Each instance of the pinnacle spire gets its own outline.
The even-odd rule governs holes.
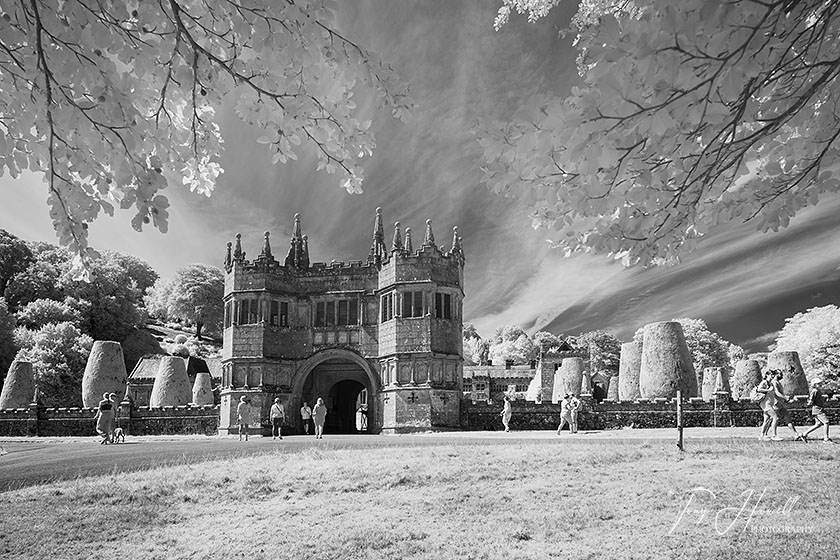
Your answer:
[[[452,247],[450,253],[451,254],[456,256],[463,261],[464,260],[464,256],[462,243],[462,239],[458,231],[458,226],[453,226],[453,240]]]
[[[377,265],[380,266],[382,261],[385,257],[387,250],[384,241],[384,231],[382,217],[382,208],[378,207],[376,210],[376,214],[373,233],[372,245],[368,257],[368,261]]]
[[[232,242],[227,242],[226,248],[226,252],[224,262],[224,267],[226,271],[230,271],[232,264]]]
[[[293,268],[295,265],[295,251],[296,241],[294,237],[290,237],[290,247],[286,257],[284,261],[284,265],[288,268]]]
[[[402,239],[400,231],[400,223],[398,220],[394,225],[394,233],[392,245],[392,251],[403,251],[403,246]]]
[[[426,227],[423,245],[426,246],[426,245],[434,247],[435,245],[435,240],[434,235],[432,229],[432,220],[427,218],[426,223]]]
[[[302,240],[301,227],[301,214],[297,212],[294,216],[294,222],[293,237],[297,240]]]
[[[233,261],[241,261],[245,259],[245,254],[242,250],[241,241],[241,237],[242,237],[241,233],[236,233],[236,239],[235,246],[233,254]]]
[[[308,245],[307,236],[302,235],[301,220],[301,213],[295,213],[294,218],[293,234],[290,240],[290,248],[284,262],[285,266],[291,268],[308,268],[309,264]]]
[[[270,232],[266,231],[264,234],[264,241],[262,250],[260,256],[268,259],[272,259],[272,254],[269,240]]]
[[[405,233],[405,238],[404,245],[405,251],[409,254],[413,254],[413,249],[411,235],[411,228],[406,228]]]

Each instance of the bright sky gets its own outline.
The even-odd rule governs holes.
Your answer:
[[[451,227],[458,224],[467,256],[465,315],[485,337],[503,323],[570,334],[603,327],[627,341],[636,329],[649,322],[687,316],[702,318],[725,338],[757,350],[766,346],[788,317],[809,307],[840,302],[840,245],[838,238],[840,199],[835,197],[801,213],[790,228],[780,233],[763,235],[744,225],[715,231],[681,266],[649,270],[625,269],[602,258],[585,256],[568,259],[548,249],[545,232],[532,230],[523,209],[513,200],[497,197],[480,184],[481,151],[469,131],[476,118],[507,119],[532,107],[539,96],[567,92],[577,78],[570,41],[558,38],[557,27],[564,27],[574,3],[562,4],[547,21],[529,25],[518,17],[496,34],[492,27],[496,6],[485,1],[369,0],[342,4],[341,27],[360,42],[384,56],[410,85],[419,108],[411,122],[402,124],[360,97],[360,107],[373,118],[378,150],[367,164],[365,194],[351,197],[339,188],[339,178],[316,171],[311,153],[288,165],[272,166],[267,148],[255,142],[256,134],[227,111],[219,117],[228,149],[223,160],[225,171],[212,198],[196,196],[175,185],[166,192],[172,202],[169,234],[150,229],[139,235],[130,228],[130,212],[102,218],[90,227],[93,246],[138,255],[165,276],[190,263],[221,264],[226,242],[242,231],[245,250],[252,256],[258,254],[263,231],[271,231],[274,254],[285,254],[294,214],[301,211],[313,261],[360,260],[367,256],[375,208],[382,205],[387,231],[398,220],[420,237],[426,218],[432,218],[438,244],[451,245]],[[47,212],[45,187],[38,176],[27,175],[17,180],[0,178],[0,227],[24,239],[56,242]]]

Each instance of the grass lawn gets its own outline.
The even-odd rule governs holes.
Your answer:
[[[760,558],[764,560],[840,558],[837,523],[838,513],[840,445],[722,440],[691,443],[682,456],[671,443],[621,442],[581,442],[562,438],[552,441],[431,447],[336,450],[325,448],[170,467],[61,482],[0,494],[0,557],[6,560],[24,558],[99,559],[246,558],[251,560],[286,558],[336,559],[387,558],[495,559],[586,558]]]

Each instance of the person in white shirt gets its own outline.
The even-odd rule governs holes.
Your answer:
[[[312,410],[309,406],[307,402],[304,402],[300,410],[304,431],[308,436],[310,427],[312,415]]]
[[[581,404],[580,400],[572,393],[569,406],[571,415],[571,423],[570,427],[571,433],[578,433],[578,419],[579,411]]]
[[[240,402],[237,407],[237,412],[239,428],[239,440],[241,442],[244,434],[245,441],[248,441],[249,433],[249,425],[251,421],[252,407],[247,401],[246,397],[244,395],[240,397]]]
[[[270,418],[272,425],[272,439],[282,439],[282,426],[285,422],[286,417],[285,414],[285,409],[281,403],[281,399],[279,397],[275,399],[270,411]]]

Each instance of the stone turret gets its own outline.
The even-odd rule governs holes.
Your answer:
[[[30,362],[16,360],[11,364],[6,377],[0,395],[0,409],[11,409],[28,407],[33,401],[35,396],[36,387],[32,365]]]

